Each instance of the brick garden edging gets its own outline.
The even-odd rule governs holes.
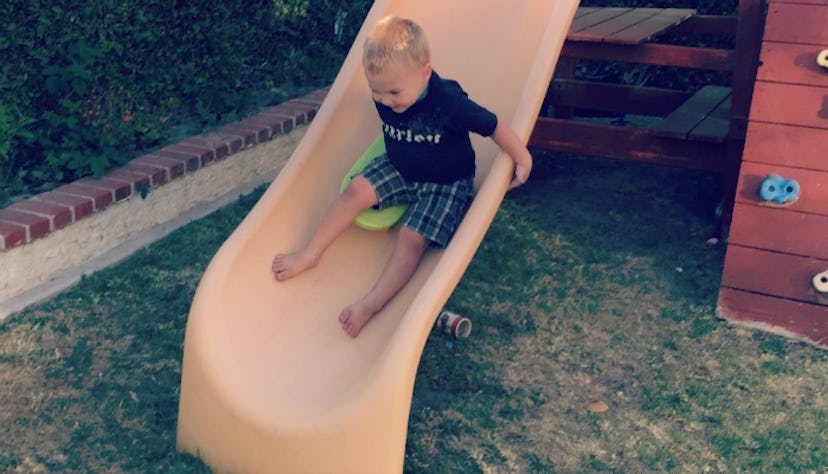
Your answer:
[[[327,93],[327,89],[320,89],[309,94],[266,109],[251,117],[165,147],[134,159],[122,167],[99,178],[84,178],[0,209],[0,320],[19,307],[8,307],[7,302],[47,282],[60,272],[109,250],[140,232],[161,224],[209,200],[215,199],[248,181],[269,173],[275,176],[304,134],[305,125],[312,120]]]

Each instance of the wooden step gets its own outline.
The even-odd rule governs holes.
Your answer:
[[[695,15],[696,10],[690,9],[660,8],[586,8],[580,10],[571,25],[566,40],[573,41],[600,42],[620,44],[640,44],[657,35],[670,29]]]
[[[708,85],[703,87],[693,95],[685,102],[653,127],[658,134],[675,138],[707,141],[721,143],[728,137],[729,126],[731,87]]]

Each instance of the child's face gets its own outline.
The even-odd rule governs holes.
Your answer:
[[[407,62],[393,62],[388,64],[380,71],[376,73],[365,72],[374,100],[390,108],[397,113],[402,113],[417,101],[427,85],[431,72],[431,64],[418,65]]]

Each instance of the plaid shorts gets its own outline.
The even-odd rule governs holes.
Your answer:
[[[447,184],[411,181],[403,178],[387,157],[383,154],[369,163],[361,173],[375,189],[378,197],[378,209],[400,204],[409,204],[408,209],[401,219],[401,224],[415,231],[430,241],[432,246],[442,248],[448,245],[454,233],[459,226],[472,200],[474,191],[472,178],[464,179]]]

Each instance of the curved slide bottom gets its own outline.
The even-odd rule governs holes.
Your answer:
[[[201,457],[215,472],[274,473],[385,473],[402,471],[409,411],[417,365],[436,317],[468,265],[504,197],[514,166],[489,139],[472,138],[477,154],[477,196],[448,248],[427,253],[415,274],[399,294],[366,325],[355,340],[347,336],[336,319],[340,310],[369,291],[389,257],[398,231],[372,232],[353,226],[328,249],[317,267],[284,282],[275,282],[269,267],[276,252],[293,250],[306,241],[337,194],[342,177],[377,135],[380,126],[361,67],[361,46],[370,26],[389,12],[410,17],[422,24],[431,44],[433,66],[442,76],[458,80],[472,97],[511,124],[521,138],[528,140],[578,2],[574,0],[450,0],[437,4],[415,0],[376,0],[322,107],[285,168],[210,263],[200,283],[191,308],[185,336],[178,427],[178,448]]]

